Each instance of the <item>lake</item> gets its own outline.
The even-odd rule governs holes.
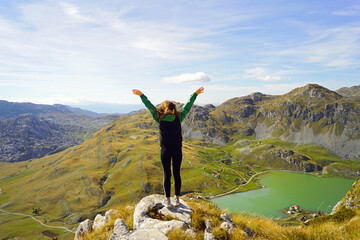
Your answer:
[[[281,210],[293,205],[298,205],[306,210],[317,211],[317,210],[329,213],[337,202],[342,199],[351,187],[355,180],[335,177],[327,178],[316,177],[308,174],[288,172],[270,172],[261,176],[259,183],[267,187],[264,188],[241,193],[232,194],[217,198],[211,200],[222,209],[228,209],[230,213],[241,212],[255,213],[270,218],[283,218],[287,216]]]

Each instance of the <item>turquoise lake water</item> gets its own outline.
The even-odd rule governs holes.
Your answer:
[[[320,178],[307,174],[287,172],[271,172],[261,176],[259,183],[267,187],[242,193],[232,194],[217,198],[211,200],[222,209],[228,209],[230,213],[241,212],[255,213],[270,218],[283,218],[287,216],[281,210],[292,205],[298,205],[307,210],[317,211],[317,210],[329,213],[337,202],[342,199],[351,187],[355,180],[342,178]]]

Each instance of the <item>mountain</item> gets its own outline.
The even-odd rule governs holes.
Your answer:
[[[241,192],[262,187],[255,180],[255,174],[274,169],[310,172],[315,175],[359,178],[360,174],[359,162],[345,160],[328,151],[332,145],[309,138],[314,144],[299,144],[300,140],[296,138],[288,142],[280,139],[288,139],[289,135],[297,136],[310,129],[315,137],[326,135],[331,140],[341,142],[345,148],[355,147],[352,151],[358,154],[359,148],[356,128],[359,122],[359,101],[350,97],[345,98],[337,93],[317,85],[307,85],[280,96],[274,96],[256,93],[243,97],[231,99],[216,107],[212,105],[194,106],[183,123],[184,137],[182,171],[182,194],[193,192],[206,196],[212,196],[230,191]],[[32,209],[42,208],[39,219],[54,226],[65,226],[71,229],[77,227],[78,223],[120,204],[133,203],[150,194],[162,192],[162,170],[157,125],[147,110],[119,117],[95,133],[82,143],[45,157],[14,163],[0,162],[0,208],[9,212],[31,214]],[[22,127],[29,123],[13,124],[14,128],[21,129],[32,138],[39,135],[52,139],[56,133],[51,130],[62,127],[50,124],[62,122],[63,124],[74,121],[80,126],[81,118],[72,119],[66,114],[59,114],[43,119],[41,117],[23,116],[28,123],[40,121],[37,125],[46,126],[40,129]],[[38,224],[34,224],[32,219],[3,214],[3,225],[0,221],[0,237],[2,232],[17,231],[14,226],[28,226],[26,234],[39,234],[46,229]],[[10,122],[1,122],[0,127],[9,126]],[[88,118],[83,116],[85,125]],[[48,121],[53,117],[56,121]],[[339,152],[344,151],[338,146]]]
[[[303,87],[297,88],[286,94],[278,96],[267,95],[260,93],[256,93],[243,97],[230,99],[222,104],[215,108],[213,106],[195,107],[191,113],[189,118],[185,123],[185,136],[193,138],[204,138],[211,142],[219,144],[225,144],[230,140],[235,139],[240,135],[244,137],[254,136],[256,139],[277,138],[287,142],[291,142],[301,144],[315,144],[326,148],[340,157],[349,159],[360,158],[360,99],[355,97],[344,97],[335,92],[315,84],[309,84]]]
[[[344,87],[337,90],[336,92],[343,96],[348,97],[360,97],[360,85],[356,85],[358,86],[353,86],[349,88],[348,87]]]
[[[89,111],[58,104],[52,105],[45,105],[29,103],[21,103],[9,102],[1,100],[0,103],[0,161],[6,161],[10,162],[23,161],[34,158],[38,158],[58,152],[70,147],[81,143],[97,131],[112,122],[112,121],[120,115],[102,115]]]
[[[9,119],[1,122],[0,129],[0,139],[2,140],[0,144],[0,161],[24,161],[29,159],[41,157],[61,151],[69,147],[82,143],[81,136],[87,132],[85,128],[68,125],[60,125],[38,117],[32,114],[22,114],[13,119]]]
[[[89,116],[97,116],[98,114],[90,111],[59,104],[49,105],[42,104],[26,103],[11,102],[0,100],[0,120],[17,117],[18,115],[26,113],[31,113],[37,115],[43,115],[48,114],[46,115],[59,114],[79,114]]]

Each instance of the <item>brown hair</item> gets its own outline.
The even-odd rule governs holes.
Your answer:
[[[161,104],[159,108],[157,108],[157,112],[156,115],[158,119],[162,120],[165,115],[170,115],[175,116],[175,117],[179,115],[179,114],[176,108],[176,104],[174,102],[167,100]]]

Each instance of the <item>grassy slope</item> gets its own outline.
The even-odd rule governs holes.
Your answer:
[[[160,151],[158,140],[157,127],[146,110],[135,116],[126,116],[116,119],[112,124],[96,133],[94,137],[80,145],[50,156],[25,162],[5,165],[0,177],[15,173],[22,169],[21,173],[13,177],[0,180],[0,186],[2,193],[0,199],[0,206],[7,211],[31,214],[33,207],[42,207],[41,215],[49,219],[49,225],[58,226],[64,223],[70,228],[76,226],[77,220],[94,217],[96,213],[101,212],[123,203],[136,202],[143,197],[152,193],[162,193],[162,171],[159,159]],[[313,161],[323,166],[336,162],[356,168],[355,163],[342,160],[319,147],[286,143],[276,139],[269,139],[259,142],[251,138],[243,139],[249,144],[239,145],[235,138],[225,146],[221,147],[207,144],[200,140],[186,140],[183,147],[184,157],[182,167],[183,192],[196,192],[206,195],[219,194],[233,189],[239,185],[233,180],[237,178],[247,181],[251,176],[249,172],[256,173],[270,168],[281,169],[288,167],[284,162],[274,161],[265,165],[263,158],[269,150],[268,146],[272,145],[278,148],[291,149],[307,156]],[[7,228],[15,229],[31,219],[24,221],[13,221],[0,225],[0,237]],[[252,183],[238,189],[239,192],[257,188],[257,183]],[[26,230],[23,234],[17,232],[17,236],[26,236]],[[259,169],[252,165],[262,165]],[[7,237],[16,235],[5,235]]]
[[[222,221],[219,215],[226,211],[218,209],[213,203],[203,200],[194,199],[190,200],[186,200],[192,209],[192,223],[196,236],[189,235],[182,230],[174,230],[167,235],[170,240],[183,240],[204,239],[205,219],[209,219],[211,224],[213,234],[215,235],[216,239],[229,240],[250,239],[245,237],[243,229],[248,226],[255,234],[252,239],[262,239],[283,240],[292,239],[296,240],[315,239],[327,239],[331,240],[346,239],[359,239],[360,235],[360,212],[355,212],[349,217],[342,218],[338,216],[331,217],[327,216],[323,217],[328,219],[324,221],[320,218],[315,219],[306,224],[298,222],[296,226],[287,227],[281,226],[275,221],[250,215],[236,214],[230,216],[235,224],[236,229],[230,234],[220,228]],[[85,240],[100,239],[108,239],[112,232],[115,219],[120,218],[124,220],[128,225],[130,230],[132,229],[132,216],[134,208],[127,208],[123,206],[119,206],[115,208],[121,211],[113,216],[111,220],[103,227],[84,237]]]

